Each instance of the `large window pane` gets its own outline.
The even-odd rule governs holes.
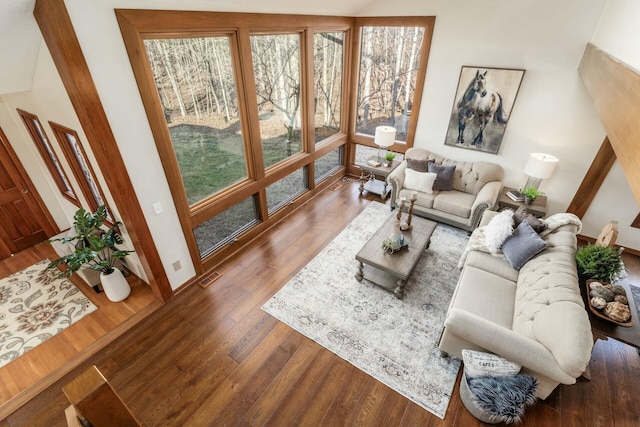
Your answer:
[[[300,48],[300,37],[297,33],[286,35],[257,35],[251,36],[251,45],[258,105],[260,132],[265,168],[266,168],[301,151],[301,146],[302,137],[300,128],[301,112]]]
[[[307,190],[304,168],[301,168],[270,185],[266,189],[268,211],[271,213],[283,206]]]
[[[145,45],[171,137],[189,204],[193,204],[248,177],[241,129],[237,93],[233,69],[229,36],[218,37],[145,40]]]
[[[356,126],[356,132],[374,136],[376,126],[386,125],[396,127],[396,141],[406,141],[416,82],[424,31],[424,27],[362,27],[361,37]]]
[[[339,132],[341,121],[342,85],[343,71],[344,34],[339,32],[331,33],[318,33],[314,35],[314,77],[315,125],[315,142],[319,142],[326,138]]]
[[[341,166],[343,162],[342,160],[343,146],[340,146],[321,157],[316,160],[314,164],[314,174],[315,184],[321,181]]]
[[[222,212],[197,226],[193,230],[201,258],[204,258],[227,243],[231,242],[240,234],[259,222],[259,218],[257,212],[254,197],[250,197]]]

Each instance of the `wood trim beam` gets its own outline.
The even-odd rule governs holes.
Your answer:
[[[36,0],[34,11],[34,15],[44,39],[49,49],[66,90],[99,166],[102,171],[110,171],[103,175],[122,218],[121,219],[132,241],[155,295],[163,301],[167,301],[174,295],[141,208],[101,102],[63,0]]]
[[[616,156],[619,160],[636,200],[640,203],[640,146],[637,142],[640,138],[640,81],[640,73],[590,43],[587,45],[578,69],[580,75],[606,132]]]
[[[567,212],[572,213],[581,218],[583,217],[594,199],[608,173],[616,160],[616,155],[609,140],[606,136],[598,152],[592,162],[582,182],[567,209]]]

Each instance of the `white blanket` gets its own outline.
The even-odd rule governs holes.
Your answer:
[[[576,234],[581,231],[582,224],[580,220],[576,215],[569,213],[559,213],[550,216],[549,218],[540,220],[546,224],[547,224],[547,228],[539,235],[543,238],[547,235],[563,225],[573,224],[578,226]],[[486,226],[482,226],[475,229],[471,235],[468,243],[459,261],[458,268],[462,269],[470,252],[475,250],[484,252],[491,253],[485,244],[485,230]],[[493,253],[494,256],[505,257],[499,249],[497,253]]]

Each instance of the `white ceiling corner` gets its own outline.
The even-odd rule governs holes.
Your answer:
[[[0,94],[26,91],[31,89],[42,37],[33,14],[35,0],[1,0],[0,5],[0,77]]]

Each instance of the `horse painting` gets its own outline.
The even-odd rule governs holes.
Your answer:
[[[475,119],[478,125],[478,131],[470,144],[476,146],[481,146],[484,141],[484,131],[488,123],[493,119],[498,123],[502,124],[506,124],[508,119],[503,108],[502,96],[497,92],[487,89],[487,82],[486,78],[487,72],[481,73],[477,70],[475,76],[471,81],[457,104],[458,132],[457,142],[464,145],[464,132],[468,123]]]

